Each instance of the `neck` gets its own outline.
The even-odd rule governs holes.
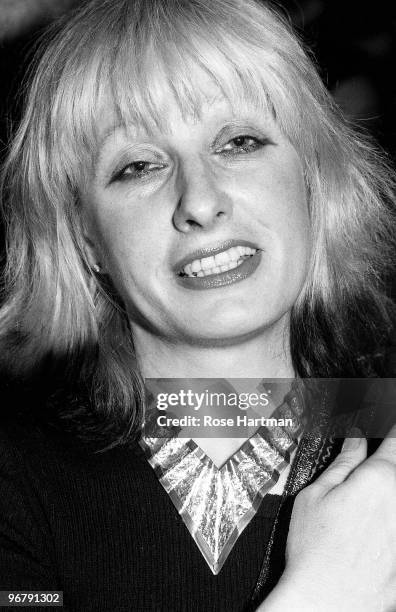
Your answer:
[[[139,368],[144,378],[294,378],[295,374],[290,354],[289,335],[284,326],[269,330],[254,338],[236,345],[224,347],[207,347],[193,346],[181,343],[171,344],[139,327],[132,326],[136,353]]]

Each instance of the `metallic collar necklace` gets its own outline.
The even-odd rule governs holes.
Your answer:
[[[192,439],[172,437],[164,438],[142,437],[140,443],[161,484],[169,495],[213,574],[219,573],[239,536],[255,515],[263,498],[277,482],[281,473],[290,462],[290,457],[297,446],[302,427],[303,402],[297,385],[293,385],[291,390],[285,397],[282,404],[272,413],[271,418],[290,420],[293,426],[260,427],[219,469]]]

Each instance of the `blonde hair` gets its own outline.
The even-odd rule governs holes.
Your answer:
[[[105,101],[110,101],[121,124],[164,125],[161,109],[164,96],[174,96],[184,114],[199,113],[204,93],[197,90],[194,75],[199,69],[215,82],[228,100],[243,104],[247,99],[272,114],[301,157],[307,186],[314,244],[311,268],[303,291],[292,311],[291,344],[295,367],[301,376],[356,376],[368,371],[362,356],[376,351],[390,329],[392,308],[383,288],[384,273],[393,262],[394,240],[393,182],[390,168],[364,135],[357,133],[340,115],[320,79],[314,65],[288,24],[267,5],[251,0],[92,0],[56,24],[46,35],[33,70],[24,115],[13,140],[2,178],[2,203],[7,232],[7,261],[4,277],[4,301],[0,313],[0,336],[4,355],[15,371],[30,372],[48,358],[70,362],[72,376],[85,380],[96,411],[109,426],[112,445],[127,440],[137,426],[143,399],[143,386],[134,361],[133,343],[122,304],[111,288],[93,274],[85,258],[79,213],[79,191],[98,147],[98,124]]]

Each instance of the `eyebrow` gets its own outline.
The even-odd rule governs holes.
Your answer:
[[[119,122],[113,124],[108,127],[102,135],[98,142],[96,152],[93,159],[93,165],[95,179],[97,176],[97,171],[102,154],[104,148],[109,138],[118,130],[122,128],[125,128],[125,124]]]
[[[138,126],[132,122],[127,125],[123,122],[117,122],[108,127],[104,132],[100,138],[98,142],[98,154],[95,161],[100,157],[100,153],[103,149],[107,141],[118,129],[123,129],[127,135],[129,131],[137,137],[141,137],[138,134],[139,130]],[[147,135],[151,135],[146,132],[145,133]]]
[[[109,138],[111,136],[119,129],[125,127],[124,124],[120,123],[116,123],[107,128],[101,137],[98,143],[98,150],[101,150],[106,142]]]
[[[232,130],[246,129],[244,130],[256,132],[261,131],[262,127],[256,125],[249,119],[239,119],[237,120],[231,120],[226,123],[220,130],[216,136],[212,144],[212,147],[217,147],[221,142],[225,135],[227,137]]]

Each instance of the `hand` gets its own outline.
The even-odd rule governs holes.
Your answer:
[[[341,453],[317,481],[299,493],[296,498],[291,520],[286,551],[286,568],[278,590],[290,593],[289,603],[293,611],[388,612],[396,610],[396,426],[394,426],[376,452],[367,460],[367,444],[364,438],[351,438],[346,440]]]

